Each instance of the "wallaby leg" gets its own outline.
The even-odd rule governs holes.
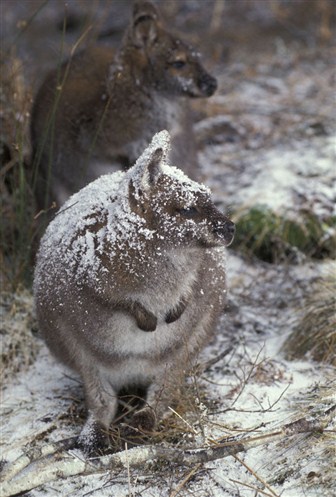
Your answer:
[[[129,423],[121,426],[120,430],[120,434],[121,446],[122,447],[124,442],[127,442],[129,448],[135,445],[143,444],[148,439],[148,435],[155,430],[157,423],[157,414],[154,408],[147,402],[146,405],[134,413]]]
[[[85,394],[88,411],[88,416],[85,424],[78,439],[79,445],[87,454],[94,454],[109,446],[109,437],[108,432],[110,425],[116,414],[118,404],[117,393],[109,382],[107,376],[106,377],[94,368],[90,368],[83,373],[83,377],[85,388]]]

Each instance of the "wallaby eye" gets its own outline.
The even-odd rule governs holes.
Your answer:
[[[191,207],[189,208],[183,208],[178,210],[178,213],[182,216],[188,219],[191,219],[197,216],[198,212],[198,211],[195,207]]]
[[[186,62],[182,60],[176,60],[170,63],[170,65],[176,69],[182,69],[184,66],[185,68]]]

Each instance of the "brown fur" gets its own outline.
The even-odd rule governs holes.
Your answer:
[[[190,180],[181,171],[165,166],[168,150],[168,133],[162,132],[155,136],[152,144],[129,171],[101,177],[72,197],[51,223],[42,240],[37,260],[34,285],[37,316],[40,329],[50,349],[62,361],[79,372],[84,382],[89,418],[81,438],[87,449],[95,442],[89,438],[88,431],[96,441],[102,437],[95,432],[101,427],[107,430],[115,415],[118,391],[125,387],[138,386],[147,388],[145,412],[136,413],[133,424],[145,424],[144,416],[152,421],[163,415],[171,398],[170,384],[176,391],[179,378],[184,375],[195,357],[212,336],[225,296],[225,246],[232,241],[235,226],[211,203],[208,189]]]
[[[53,200],[59,207],[72,194],[105,172],[112,172],[117,169],[131,167],[150,141],[153,134],[163,129],[168,129],[172,136],[172,162],[186,171],[193,177],[197,176],[197,160],[187,100],[191,98],[208,97],[216,91],[216,80],[205,71],[193,49],[163,27],[157,10],[151,2],[143,1],[135,4],[132,18],[124,37],[120,50],[116,54],[112,48],[96,46],[89,48],[65,62],[62,67],[51,72],[47,77],[36,96],[32,112],[31,131],[34,165],[37,170],[37,201],[39,209],[49,208]]]

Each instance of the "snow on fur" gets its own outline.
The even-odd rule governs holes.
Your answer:
[[[43,271],[45,278],[49,264],[58,264],[70,274],[76,273],[77,278],[81,279],[85,275],[92,281],[96,281],[99,271],[103,270],[99,256],[103,251],[104,245],[108,242],[110,247],[118,247],[121,251],[125,250],[126,243],[140,253],[143,248],[139,239],[150,240],[153,236],[154,232],[146,227],[146,223],[144,219],[132,211],[128,201],[130,180],[137,190],[143,190],[149,180],[146,167],[154,151],[161,147],[163,154],[161,169],[163,174],[177,182],[182,186],[180,194],[185,206],[192,205],[196,200],[196,194],[201,193],[210,196],[210,189],[190,179],[179,169],[168,165],[167,158],[170,147],[170,140],[169,133],[165,130],[154,135],[153,140],[136,162],[134,166],[126,172],[119,171],[112,174],[103,175],[70,197],[58,212],[48,227],[42,240],[38,258],[41,270],[37,272],[35,284],[38,284],[39,276]],[[101,227],[97,230],[93,227],[101,222]],[[152,209],[160,209],[159,205],[154,204]],[[116,256],[115,252],[110,252],[109,257]]]

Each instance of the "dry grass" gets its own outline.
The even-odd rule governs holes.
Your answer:
[[[301,358],[308,355],[315,360],[331,364],[336,366],[336,272],[334,267],[333,274],[330,274],[325,278],[318,281],[307,296],[303,305],[303,315],[293,331],[285,343],[283,348],[287,358],[292,359]]]
[[[31,100],[31,93],[25,84],[23,67],[21,61],[13,55],[7,55],[1,65],[2,84],[0,97],[3,109],[0,116],[1,124],[0,146],[1,152],[0,189],[2,203],[2,212],[0,230],[0,256],[2,263],[2,270],[3,284],[8,288],[15,289],[23,282],[27,283],[31,278],[30,268],[32,247],[35,231],[34,213],[35,207],[33,193],[30,184],[30,171],[28,165],[30,149],[28,132]]]
[[[32,275],[32,244],[35,232],[34,211],[34,198],[30,183],[30,173],[28,165],[30,150],[28,131],[31,101],[31,93],[24,80],[24,68],[13,50],[2,57],[0,98],[2,106],[0,117],[1,130],[0,135],[1,166],[0,175],[1,216],[0,225],[0,250],[1,324],[1,336],[2,342],[0,374],[2,382],[6,382],[18,372],[23,371],[34,362],[40,345],[32,333],[33,322],[32,295],[25,287],[30,286]]]
[[[242,492],[244,488],[254,489],[259,495],[280,496],[283,483],[288,479],[299,479],[303,481],[307,473],[305,485],[315,491],[323,481],[323,488],[327,493],[332,487],[332,474],[328,464],[333,451],[332,428],[332,415],[335,409],[332,399],[332,386],[330,381],[328,386],[316,385],[302,393],[302,398],[292,397],[290,412],[287,407],[275,420],[246,429],[247,420],[243,421],[243,426],[238,431],[236,422],[222,426],[222,435],[214,439],[200,433],[200,424],[205,433],[213,423],[198,398],[198,418],[177,416],[178,422],[174,425],[174,416],[171,417],[169,424],[163,423],[167,429],[175,432],[177,440],[169,440],[163,432],[161,438],[149,440],[148,445],[94,459],[87,460],[70,451],[72,439],[51,442],[47,440],[41,443],[41,437],[34,437],[29,444],[25,444],[24,454],[5,467],[4,480],[5,495],[11,496],[14,487],[16,492],[51,483],[55,478],[55,467],[60,468],[56,475],[64,477],[64,485],[68,483],[66,479],[78,475],[98,475],[108,470],[111,486],[116,477],[128,483],[132,474],[136,482],[150,473],[153,486],[159,479],[167,482],[170,478],[173,482],[171,495],[176,496],[200,469],[200,474],[206,472],[205,463],[233,455],[237,463],[241,468],[241,473],[233,472],[230,479]],[[306,472],[307,459],[314,451],[319,461],[309,473]],[[59,416],[43,435],[48,435],[51,429],[57,429],[64,419]],[[237,456],[238,453],[244,453],[248,456],[251,449],[256,451],[253,457]],[[194,388],[184,394],[197,396],[198,386],[195,393]],[[264,457],[254,460],[259,451],[263,451]],[[190,431],[197,436],[192,440],[187,436]],[[241,388],[249,388],[246,382]],[[140,467],[140,474],[135,472]],[[247,479],[245,469],[249,475]]]
[[[5,383],[19,371],[24,371],[29,365],[33,363],[40,348],[40,343],[36,339],[32,332],[34,326],[32,296],[30,292],[22,288],[14,294],[10,292],[2,292],[1,319],[1,332],[2,345],[0,365],[0,377],[2,382]]]

